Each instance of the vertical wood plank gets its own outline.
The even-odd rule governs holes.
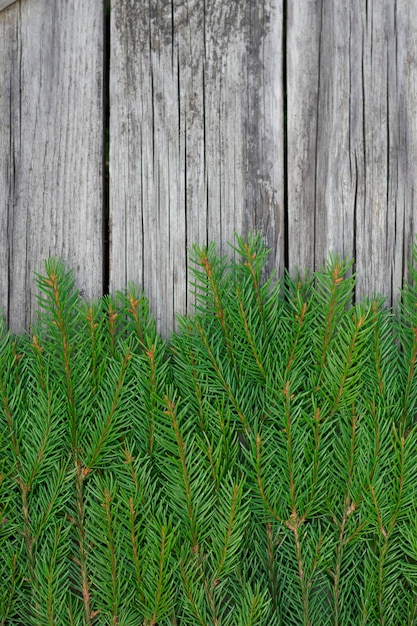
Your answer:
[[[62,257],[75,271],[78,284],[87,297],[92,298],[102,293],[103,235],[102,231],[103,189],[103,4],[100,0],[65,2],[58,0],[23,0],[0,13],[0,113],[4,122],[0,129],[0,220],[1,224],[0,237],[1,262],[0,281],[1,306],[12,330],[17,331],[29,325],[33,318],[34,306],[34,272],[43,271],[43,259],[53,256]]]
[[[15,2],[17,1],[15,0],[0,0],[0,11],[1,11]]]
[[[18,14],[16,10],[10,8],[0,14],[0,81],[0,118],[1,122],[0,131],[0,309],[0,314],[4,315],[7,324],[9,320],[9,281],[11,247],[9,243],[10,232],[9,231],[8,216],[13,204],[14,180],[14,135],[11,128],[16,125],[14,119],[17,115],[17,106],[12,106],[19,89],[17,68],[18,64],[17,42]]]
[[[350,114],[349,37],[349,5],[337,1],[328,5],[323,2],[308,1],[304,3],[289,3],[287,18],[287,79],[288,201],[288,252],[290,269],[313,270],[322,265],[330,249],[345,256],[352,256],[354,247],[355,182],[351,174],[349,135]]]
[[[192,307],[188,269],[190,245],[216,241],[224,253],[226,242],[233,240],[234,231],[241,233],[254,229],[264,232],[268,246],[272,247],[271,266],[282,266],[284,257],[282,47],[282,0],[227,2],[220,0],[156,0],[151,3],[133,3],[126,0],[112,2],[110,101],[110,206],[111,221],[110,280],[111,290],[123,287],[129,279],[143,283],[161,332],[165,335],[173,328],[175,314],[188,312]]]
[[[415,1],[371,0],[364,4],[358,0],[348,3],[338,0],[332,3],[319,2],[289,3],[287,30],[288,122],[288,156],[289,260],[290,268],[313,269],[321,265],[330,250],[348,257],[355,256],[358,275],[357,296],[384,293],[389,304],[396,301],[415,224],[416,207],[414,199],[416,147],[415,133],[416,105],[415,70],[417,50],[412,24],[417,6]]]
[[[417,13],[417,0],[399,0],[395,8],[395,53],[390,48],[395,60],[389,62],[389,84],[396,102],[395,108],[391,103],[389,115],[390,123],[390,153],[397,155],[398,167],[392,158],[390,186],[390,205],[395,201],[396,211],[396,219],[394,231],[391,235],[394,239],[396,252],[394,280],[396,288],[403,274],[407,274],[407,265],[412,259],[410,248],[412,243],[416,242],[417,228],[417,63],[416,17]],[[396,179],[395,172],[396,168],[398,172]]]
[[[407,112],[407,98],[402,103],[399,98],[408,70],[404,66],[400,74],[397,62],[397,49],[410,45],[411,39],[405,40],[404,23],[399,31],[397,19],[406,7],[405,3],[391,3],[387,1],[380,3],[372,2],[360,16],[352,14],[352,38],[357,47],[354,67],[352,73],[352,103],[358,122],[352,130],[353,142],[361,159],[356,172],[358,191],[358,199],[356,211],[356,250],[358,277],[358,292],[363,295],[381,291],[390,302],[397,300],[401,279],[405,269],[403,261],[409,242],[404,241],[404,202],[398,202],[405,189],[409,154],[405,162],[400,153],[405,147],[400,136],[401,125],[407,121],[403,114]],[[414,209],[411,204],[407,208],[411,216]]]

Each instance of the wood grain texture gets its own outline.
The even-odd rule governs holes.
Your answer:
[[[0,11],[1,11],[15,2],[17,1],[15,0],[0,0]]]
[[[53,256],[60,256],[74,269],[79,287],[90,298],[102,293],[103,130],[103,4],[100,0],[64,2],[60,0],[23,0],[0,14],[0,113],[3,124],[0,128],[0,261],[0,304],[12,330],[16,331],[28,326],[33,319],[34,297],[34,271],[43,271],[43,259]]]
[[[371,0],[364,4],[358,0],[347,3],[342,0],[331,2],[308,0],[304,3],[289,3],[287,27],[288,159],[289,264],[292,271],[296,267],[314,269],[322,264],[330,250],[348,257],[355,256],[358,275],[357,296],[384,293],[388,303],[396,302],[402,277],[407,268],[405,262],[416,226],[416,207],[414,190],[416,182],[416,75],[417,45],[415,35],[416,0]]]
[[[193,304],[188,269],[190,245],[216,241],[224,253],[226,242],[233,240],[234,231],[241,233],[254,229],[261,230],[272,250],[271,267],[283,267],[284,219],[282,33],[282,0],[227,2],[220,0],[158,0],[148,3],[113,0],[111,17],[110,116],[110,213],[111,219],[110,290],[124,286],[129,279],[143,284],[157,319],[158,327],[165,336],[173,326],[175,314],[189,311]]]
[[[263,232],[271,253],[269,269],[283,270],[285,240],[290,271],[319,268],[330,251],[356,258],[357,296],[384,293],[388,303],[396,303],[417,225],[416,198],[417,158],[417,0],[351,0],[286,2],[286,25],[283,39],[284,0],[154,0],[150,1],[112,0],[110,72],[110,290],[123,288],[129,279],[144,286],[163,336],[173,328],[175,315],[192,310],[193,302],[189,269],[189,246],[214,240],[224,254],[234,235],[254,229]],[[103,230],[104,141],[103,77],[107,70],[103,51],[104,3],[100,0],[19,0],[0,13],[0,304],[13,331],[27,326],[33,317],[33,271],[42,271],[42,259],[56,254],[76,270],[77,281],[88,298],[102,294],[105,245]]]

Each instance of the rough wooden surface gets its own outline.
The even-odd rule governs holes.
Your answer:
[[[156,0],[112,0],[110,71],[110,248],[107,260],[103,224],[104,147],[103,83],[107,68],[103,52],[104,10],[103,0],[19,0],[0,13],[0,303],[13,330],[29,325],[33,309],[33,272],[42,270],[42,259],[54,255],[62,257],[75,271],[81,288],[88,298],[103,293],[103,263],[110,262],[110,290],[123,288],[129,279],[144,286],[160,329],[165,336],[174,325],[175,314],[192,310],[189,269],[189,246],[216,241],[223,253],[234,232],[262,231],[272,252],[269,269],[282,269],[286,258],[290,271],[319,268],[330,251],[356,258],[357,296],[384,293],[389,303],[396,301],[417,225],[415,190],[417,175],[417,0],[351,0],[287,2],[280,0]]]
[[[1,11],[15,2],[17,0],[0,0],[0,11]]]
[[[102,293],[103,238],[102,234],[103,154],[103,2],[97,0],[64,2],[60,0],[22,0],[0,14],[0,213],[0,307],[14,332],[28,326],[33,317],[34,295],[34,272],[43,270],[43,260],[51,256],[61,256],[74,270],[80,287],[89,298]]]
[[[313,268],[321,265],[330,250],[349,257],[355,256],[358,274],[357,295],[383,293],[389,302],[396,301],[416,225],[416,206],[415,202],[417,98],[416,75],[417,45],[415,34],[417,1],[374,0],[367,2],[337,0],[333,2],[288,3],[287,41],[288,113],[288,161],[289,267]]]
[[[161,331],[165,334],[173,327],[175,313],[183,313],[191,308],[188,247],[194,243],[205,244],[214,239],[224,252],[226,241],[233,241],[234,231],[242,233],[252,228],[264,231],[267,244],[272,247],[271,266],[283,268],[284,218],[282,36],[282,0],[231,2],[215,0],[179,2],[156,0],[152,3],[112,0],[110,116],[110,288],[121,288],[129,279],[142,283],[149,297]]]

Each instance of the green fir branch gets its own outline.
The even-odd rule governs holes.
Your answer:
[[[265,277],[267,252],[260,233],[235,238],[232,260],[218,255],[214,243],[193,253],[196,314],[179,319],[179,331],[166,342],[159,336],[144,293],[134,287],[88,304],[79,297],[72,273],[53,258],[45,263],[45,276],[38,276],[40,314],[30,333],[13,338],[0,326],[0,626],[52,625],[201,626],[344,626],[364,624],[409,625],[417,623],[417,491],[416,487],[417,401],[417,243],[398,309],[388,310],[381,298],[352,304],[355,285],[351,262],[331,256],[321,270],[309,276]]]

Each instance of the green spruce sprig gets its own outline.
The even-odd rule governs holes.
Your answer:
[[[167,343],[158,334],[143,293],[130,284],[126,291],[87,304],[78,296],[73,276],[60,261],[47,261],[44,276],[38,276],[40,317],[28,335],[13,338],[0,328],[0,625],[88,624],[244,626],[282,625],[415,624],[417,602],[416,450],[417,272],[411,265],[398,310],[390,312],[379,298],[353,305],[355,280],[351,263],[332,256],[322,270],[306,277],[263,278],[267,253],[260,234],[246,238],[235,237],[233,261],[218,256],[214,246],[194,249],[195,316],[180,319],[179,330]]]

